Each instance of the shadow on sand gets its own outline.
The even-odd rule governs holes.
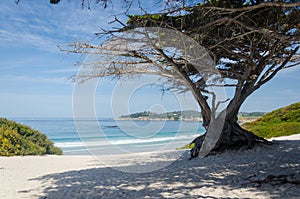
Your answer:
[[[299,177],[300,167],[300,140],[285,141],[277,141],[272,145],[260,147],[245,151],[229,151],[223,154],[212,156],[203,159],[197,158],[188,162],[186,154],[168,166],[162,169],[147,173],[128,173],[119,171],[117,167],[112,168],[106,167],[101,167],[83,170],[65,172],[47,175],[32,180],[36,180],[43,184],[50,181],[54,184],[52,187],[45,186],[43,191],[45,195],[39,198],[149,198],[253,198],[300,198],[300,185],[287,182],[283,182],[274,180],[263,183],[255,183],[256,181],[263,180],[269,175],[286,175],[290,177]],[[251,196],[246,194],[251,192]]]

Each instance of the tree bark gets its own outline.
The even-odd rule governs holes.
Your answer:
[[[261,137],[257,136],[251,132],[244,129],[240,126],[237,120],[237,117],[233,118],[235,119],[225,120],[223,128],[220,136],[217,142],[213,148],[208,155],[215,154],[213,153],[223,152],[226,150],[249,149],[253,148],[255,145],[261,143],[270,144],[270,142]],[[194,145],[194,146],[191,150],[191,157],[190,159],[197,157],[198,157],[201,147],[205,139],[206,133],[204,134],[199,136],[191,142],[195,144]]]

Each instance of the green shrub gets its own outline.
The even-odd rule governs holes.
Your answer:
[[[40,132],[29,127],[6,119],[0,118],[0,156],[26,155],[36,155],[51,154],[62,155],[62,152],[60,148],[54,146],[52,142],[45,135]]]
[[[179,150],[192,149],[194,147],[194,143],[188,143],[190,144],[185,144],[185,145],[179,148],[176,149]]]

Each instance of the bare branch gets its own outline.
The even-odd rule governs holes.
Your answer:
[[[254,88],[254,89],[258,89],[260,86],[264,84],[270,80],[281,70],[286,66],[293,56],[295,54],[296,54],[300,47],[300,46],[299,46],[295,48],[289,56],[285,59],[281,65],[274,70],[271,74],[264,78],[260,80],[259,81]]]

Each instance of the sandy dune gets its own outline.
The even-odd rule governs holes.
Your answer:
[[[300,134],[292,136],[277,138],[274,144],[245,151],[230,151],[224,154],[212,156],[202,159],[198,158],[188,161],[188,152],[172,151],[97,157],[87,156],[56,156],[0,157],[0,198],[70,198],[190,198],[300,198],[300,185],[296,183],[300,182]]]

